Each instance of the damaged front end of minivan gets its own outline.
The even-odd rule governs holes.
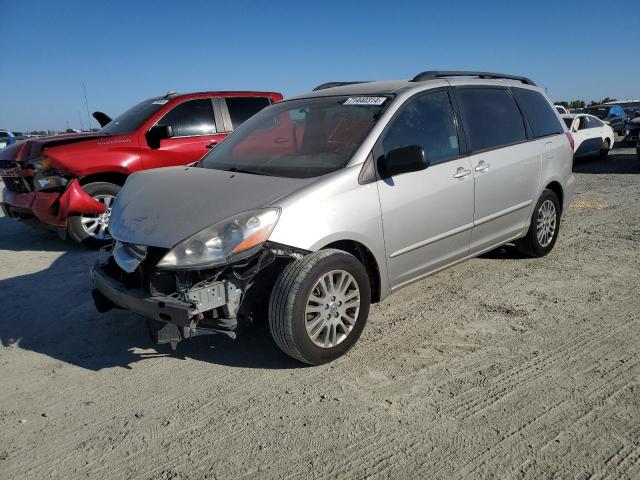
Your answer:
[[[175,349],[178,341],[204,334],[225,334],[235,339],[239,329],[251,323],[255,318],[256,313],[265,311],[272,285],[286,263],[300,258],[309,252],[269,242],[263,243],[241,259],[210,268],[161,269],[158,265],[170,251],[161,248],[130,244],[116,241],[109,252],[109,256],[95,264],[91,271],[93,288],[92,293],[96,308],[102,313],[114,308],[127,309],[148,319],[149,330],[155,342],[163,344],[169,343]]]

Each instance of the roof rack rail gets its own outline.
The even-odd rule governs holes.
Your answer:
[[[496,73],[472,71],[426,71],[418,74],[410,81],[415,82],[419,82],[449,77],[456,77],[463,76],[476,77],[484,79],[506,79],[519,81],[528,85],[537,86],[534,82],[527,77]]]
[[[322,90],[330,88],[355,84],[369,83],[372,81],[348,81],[346,82],[329,82],[321,84],[315,87],[313,90],[314,91]]]

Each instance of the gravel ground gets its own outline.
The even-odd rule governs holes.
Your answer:
[[[631,149],[616,149],[609,159],[577,162],[577,195],[564,220],[556,249],[545,259],[521,259],[508,247],[450,269],[411,286],[375,306],[361,340],[347,356],[330,365],[303,368],[280,353],[261,327],[239,342],[211,335],[182,343],[175,354],[153,348],[142,321],[123,311],[100,316],[92,307],[87,270],[97,255],[7,218],[0,218],[0,477],[4,479],[85,478],[133,479],[268,478],[640,478],[640,299],[640,165]]]

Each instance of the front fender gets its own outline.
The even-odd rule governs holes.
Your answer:
[[[72,214],[82,213],[87,214],[101,214],[105,212],[106,208],[104,204],[94,199],[85,192],[80,185],[78,179],[74,179],[70,183],[68,187],[60,198],[58,217],[61,220],[65,220]]]

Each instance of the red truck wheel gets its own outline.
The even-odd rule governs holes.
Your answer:
[[[121,187],[115,184],[104,182],[95,182],[83,186],[83,190],[94,199],[104,204],[107,209],[104,214],[76,214],[69,217],[68,222],[68,232],[71,238],[77,242],[90,246],[99,247],[109,243],[113,240],[108,229],[108,222],[112,203]]]

